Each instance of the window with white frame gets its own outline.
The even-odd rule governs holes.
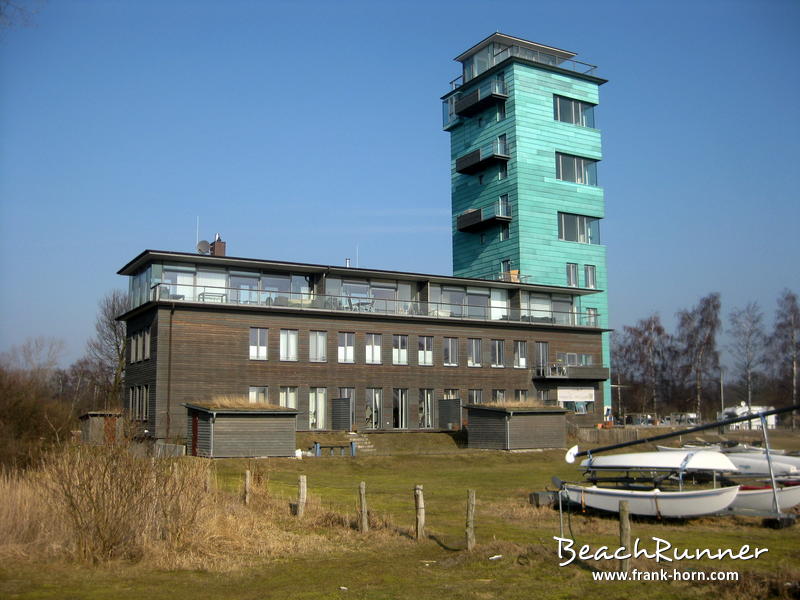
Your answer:
[[[459,390],[457,389],[444,389],[443,399],[458,399],[459,397]]]
[[[458,366],[458,338],[445,337],[443,347],[443,364],[446,366]]]
[[[366,353],[365,362],[368,364],[381,364],[381,334],[376,334],[368,333],[366,336]]]
[[[326,407],[327,389],[323,387],[311,387],[309,390],[309,428],[313,430],[322,430],[327,428],[326,419]]]
[[[355,334],[352,332],[338,332],[338,363],[354,363],[354,342]]]
[[[280,386],[279,402],[280,406],[290,408],[297,408],[297,396],[298,388],[294,386]]]
[[[514,345],[514,368],[527,368],[528,343],[523,340],[515,340]]]
[[[249,403],[259,403],[259,404],[268,402],[268,386],[249,386]]]
[[[519,403],[522,403],[527,402],[527,397],[528,391],[524,389],[516,389],[515,392],[515,401]]]
[[[595,245],[600,244],[600,236],[599,232],[600,218],[568,213],[558,212],[558,234],[560,240]]]
[[[508,223],[504,223],[500,225],[500,233],[499,237],[500,241],[507,241],[510,237],[510,227]]]
[[[264,328],[257,328],[251,327],[249,331],[249,356],[250,360],[267,360],[268,334],[268,329]]]
[[[483,402],[483,398],[482,389],[469,389],[468,394],[468,402],[471,404],[480,404]]]
[[[586,264],[588,265],[584,265],[585,287],[591,289],[596,289],[596,269],[595,265],[590,265]]]
[[[496,368],[505,367],[504,347],[505,345],[504,340],[499,340],[493,339],[491,342],[491,366]]]
[[[280,361],[298,361],[298,330],[281,329],[280,334]]]
[[[468,355],[467,353],[467,367],[480,367],[482,362],[482,340],[479,338],[471,338],[467,340]]]
[[[418,364],[422,366],[433,366],[433,336],[418,336]]]
[[[578,265],[575,263],[566,263],[566,270],[567,286],[572,287],[578,287]]]
[[[503,403],[505,400],[505,390],[501,389],[492,389],[492,403]]]
[[[554,95],[554,118],[559,121],[586,127],[595,128],[594,113],[594,109],[595,105],[582,101],[557,95]]]
[[[586,326],[597,327],[598,325],[598,308],[586,308]]]
[[[393,393],[392,426],[396,429],[406,429],[408,426],[408,390],[404,388],[394,388]]]
[[[418,415],[418,427],[422,429],[433,428],[433,420],[434,406],[433,399],[434,389],[420,389],[419,392]]]
[[[382,388],[366,388],[365,393],[365,427],[369,429],[377,429],[382,427]]]
[[[560,180],[587,185],[597,186],[597,160],[561,153],[556,153],[556,178]]]
[[[309,336],[309,358],[310,362],[327,362],[327,332],[323,331],[310,331]]]
[[[393,365],[408,365],[408,335],[393,335],[392,359]]]
[[[129,418],[134,421],[147,421],[149,414],[149,385],[143,385],[141,386],[134,386],[129,388],[128,411]]]

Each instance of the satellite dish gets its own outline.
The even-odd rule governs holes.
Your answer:
[[[198,253],[203,254],[208,254],[210,251],[210,246],[209,242],[205,240],[201,240],[197,245],[196,248]]]

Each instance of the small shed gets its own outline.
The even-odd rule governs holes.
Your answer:
[[[110,410],[111,411],[90,411],[79,416],[81,436],[81,440],[85,443],[96,445],[112,445],[119,442],[124,438],[122,412]]]
[[[566,447],[566,409],[546,407],[504,405],[489,405],[469,404],[465,406],[468,416],[468,448],[475,448],[511,450],[516,449],[561,448]]]
[[[263,457],[294,456],[296,445],[295,439],[297,410],[268,404],[222,404],[204,403],[190,404],[185,405],[188,413],[187,426],[187,455],[213,458],[236,457]]]

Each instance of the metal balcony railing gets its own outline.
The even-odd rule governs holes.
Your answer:
[[[238,306],[305,311],[330,311],[342,313],[363,313],[379,315],[486,321],[502,321],[541,325],[584,327],[595,327],[596,316],[584,313],[518,309],[485,305],[455,304],[440,302],[402,300],[355,296],[339,296],[300,292],[284,292],[164,283],[152,286],[150,300],[167,302]]]

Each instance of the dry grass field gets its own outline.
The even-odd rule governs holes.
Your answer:
[[[528,492],[546,489],[553,474],[565,479],[579,479],[577,469],[563,462],[563,451],[514,453],[460,450],[451,436],[375,436],[375,447],[387,455],[349,458],[235,460],[169,459],[138,459],[122,449],[71,448],[60,451],[39,470],[2,475],[0,487],[0,598],[168,598],[411,599],[440,598],[489,599],[572,598],[602,594],[612,598],[800,598],[800,526],[778,530],[763,527],[759,519],[720,517],[683,521],[633,520],[633,536],[652,550],[655,536],[682,548],[738,548],[744,544],[770,550],[756,560],[684,561],[667,567],[691,573],[737,571],[739,582],[597,582],[592,573],[617,569],[616,561],[578,561],[560,568],[554,537],[559,535],[559,512],[529,505]],[[578,512],[565,515],[566,534],[580,544],[618,546],[618,521],[612,517]],[[476,547],[471,553],[465,550],[464,523],[468,488],[477,490]],[[415,541],[413,486],[423,485],[426,508],[426,537]],[[356,529],[358,482],[365,481],[370,512],[370,531],[364,535]],[[307,477],[309,499],[303,519],[292,516],[288,505],[296,499],[298,476]],[[241,502],[244,470],[252,473],[252,495],[247,507]],[[632,565],[643,572],[657,570],[665,566],[640,557]],[[800,447],[797,437],[774,440],[781,447]]]

